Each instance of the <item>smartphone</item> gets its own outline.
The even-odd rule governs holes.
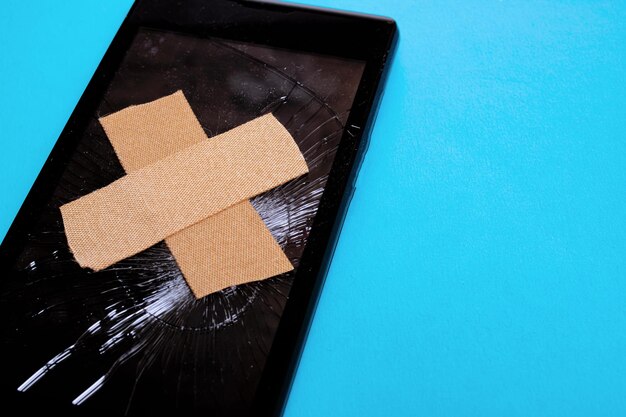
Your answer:
[[[5,409],[18,409],[27,414],[62,413],[66,415],[144,415],[279,416],[282,412],[313,313],[354,188],[354,182],[367,147],[375,115],[398,36],[393,19],[271,2],[226,0],[142,0],[133,5],[84,92],[0,247],[0,342],[5,360],[0,379],[0,393]],[[79,266],[69,248],[59,207],[118,180],[126,174],[98,119],[126,108],[158,99],[182,90],[207,137],[212,137],[270,112],[286,128],[302,151],[309,169],[308,174],[249,200],[295,269],[263,280],[232,286],[198,299],[193,296],[167,246],[162,242],[97,273]]]

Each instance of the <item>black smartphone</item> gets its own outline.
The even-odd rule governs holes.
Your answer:
[[[278,416],[282,412],[323,280],[354,188],[353,183],[368,145],[369,135],[397,39],[397,27],[392,19],[271,2],[226,0],[142,0],[132,7],[82,96],[0,247],[0,341],[5,362],[0,377],[0,394],[5,410],[20,410],[26,414],[62,413],[66,415],[145,415]],[[303,151],[309,170],[307,175],[249,200],[295,268],[290,272],[258,281],[232,286],[198,299],[193,296],[167,246],[163,242],[97,273],[79,266],[69,248],[59,207],[124,177],[124,170],[98,119],[133,105],[150,102],[181,90],[209,138],[271,112]]]

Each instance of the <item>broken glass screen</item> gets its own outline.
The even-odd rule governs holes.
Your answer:
[[[360,61],[148,29],[139,30],[59,180],[53,195],[30,226],[21,255],[1,282],[1,342],[5,361],[1,392],[18,391],[27,399],[73,404],[89,412],[137,415],[166,411],[237,417],[248,413],[296,271],[260,281],[240,285],[197,299],[191,292],[164,242],[97,273],[80,268],[69,251],[58,207],[113,182],[125,173],[97,118],[136,104],[145,103],[182,90],[209,138],[271,111],[293,136],[307,162],[310,173],[250,200],[296,270],[325,186],[365,65]]]

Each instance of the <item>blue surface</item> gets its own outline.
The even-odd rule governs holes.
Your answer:
[[[626,2],[613,1],[503,1],[315,0],[310,3],[395,16],[403,33],[400,46],[350,210],[289,401],[286,416],[626,416],[626,28]],[[131,2],[127,1],[42,1],[37,3],[9,0],[0,17],[0,74],[3,81],[0,98],[0,236],[5,232]]]

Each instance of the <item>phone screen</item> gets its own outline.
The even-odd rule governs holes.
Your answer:
[[[136,34],[106,92],[54,188],[53,196],[32,219],[25,245],[14,265],[2,280],[2,343],[5,360],[1,389],[24,392],[38,399],[71,403],[86,410],[140,415],[168,410],[207,415],[236,416],[248,414],[323,193],[365,65],[362,61],[151,29],[141,28]],[[79,267],[68,248],[59,207],[112,182],[126,174],[97,118],[131,106],[156,100],[181,89],[209,139],[270,111],[293,136],[309,167],[309,173],[249,200],[296,270],[264,280],[231,287],[198,299],[193,295],[164,242],[97,273]]]

